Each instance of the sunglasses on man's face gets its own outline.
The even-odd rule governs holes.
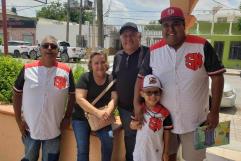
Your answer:
[[[157,90],[153,91],[144,91],[144,93],[148,96],[152,96],[152,95],[156,96],[160,96],[161,94],[160,90]]]
[[[45,43],[40,46],[45,49],[49,49],[50,46],[50,49],[57,49],[58,46],[56,44],[50,43]]]

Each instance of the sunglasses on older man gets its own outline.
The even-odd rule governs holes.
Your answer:
[[[45,49],[49,49],[50,46],[50,49],[57,49],[58,46],[56,44],[50,43],[45,43],[40,46]]]

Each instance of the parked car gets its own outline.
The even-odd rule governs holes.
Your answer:
[[[85,52],[84,48],[76,47],[70,47],[70,44],[68,42],[64,41],[58,41],[57,44],[58,42],[59,49],[59,53],[58,57],[60,57],[60,60],[63,62],[69,62],[70,58],[71,59],[75,61],[82,59],[85,55],[86,52]]]
[[[8,53],[9,53],[14,57],[20,57],[25,54],[28,53],[29,48],[27,47],[31,45],[31,43],[30,42],[22,41],[18,41],[10,40],[12,41],[8,41]],[[0,49],[3,53],[4,49],[4,45],[1,45],[0,48]]]
[[[113,62],[109,63],[109,66],[107,72],[109,74],[111,74],[113,69]]]
[[[38,46],[34,45],[36,46],[29,46],[29,50],[27,54],[27,57],[34,60],[38,59],[41,55],[39,48],[40,50],[40,44],[36,45]]]
[[[234,107],[235,105],[236,96],[236,92],[235,90],[229,83],[225,82],[224,85],[223,93],[221,103],[221,108],[224,107]],[[209,88],[210,102],[211,104],[211,78],[209,78]]]

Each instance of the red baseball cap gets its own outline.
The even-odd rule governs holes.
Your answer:
[[[180,8],[176,7],[169,7],[165,9],[161,12],[161,17],[159,21],[161,23],[166,20],[175,19],[179,19],[184,21],[185,20],[183,12]]]

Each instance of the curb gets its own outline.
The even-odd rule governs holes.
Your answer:
[[[240,74],[238,73],[226,73],[228,72],[224,73],[224,75],[229,75],[236,76],[240,76]]]

